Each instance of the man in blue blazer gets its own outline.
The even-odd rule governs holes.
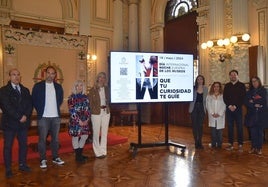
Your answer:
[[[53,159],[53,163],[60,165],[64,164],[64,160],[63,162],[58,155],[59,143],[58,137],[60,128],[60,106],[63,101],[63,90],[62,86],[54,81],[56,76],[56,69],[52,66],[48,66],[46,69],[46,80],[42,81],[35,84],[32,91],[33,105],[37,112],[38,124],[39,141],[38,142],[38,149],[40,157],[40,168],[47,168],[46,149],[46,140],[49,131],[51,134],[51,147]]]

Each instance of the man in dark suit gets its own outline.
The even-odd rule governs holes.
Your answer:
[[[4,145],[3,149],[5,166],[6,170],[6,177],[10,178],[13,174],[11,169],[12,155],[12,149],[15,137],[17,136],[19,147],[19,170],[28,172],[31,170],[26,163],[27,157],[27,141],[28,129],[30,125],[30,117],[32,113],[32,101],[31,96],[29,90],[20,83],[21,80],[20,73],[17,69],[11,69],[9,72],[9,80],[7,84],[0,89],[0,106],[2,110],[2,126],[4,141]]]

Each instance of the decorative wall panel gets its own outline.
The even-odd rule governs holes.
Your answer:
[[[112,26],[111,15],[111,0],[93,0],[91,6],[92,4],[93,9],[92,10],[92,19],[91,21],[93,25],[98,25],[102,26],[107,25]]]
[[[110,39],[108,38],[100,37],[96,37],[94,40],[95,47],[97,52],[98,59],[97,64],[96,64],[98,73],[102,71],[107,73],[107,74],[109,78],[109,70],[108,68],[109,64],[108,60],[110,48]]]
[[[1,31],[2,32],[3,66],[4,71],[2,77],[3,81],[1,85],[5,84],[8,79],[8,71],[12,68],[17,68],[20,70],[22,77],[22,81],[30,90],[35,82],[44,79],[44,74],[43,70],[49,65],[53,65],[57,70],[57,81],[63,85],[65,94],[64,97],[68,97],[72,88],[74,81],[78,79],[84,80],[87,84],[88,79],[86,54],[87,55],[88,38],[84,36],[62,35],[49,33],[37,32],[29,30],[26,30],[3,27]]]

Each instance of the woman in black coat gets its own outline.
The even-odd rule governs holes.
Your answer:
[[[246,95],[246,99],[245,103],[247,107],[247,112],[246,116],[245,123],[249,128],[251,137],[251,141],[252,145],[250,150],[249,153],[253,153],[262,154],[263,134],[264,125],[265,117],[267,109],[267,94],[265,89],[262,85],[260,78],[256,76],[255,76],[251,78],[250,83],[250,88]]]

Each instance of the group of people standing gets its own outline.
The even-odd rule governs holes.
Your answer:
[[[2,111],[2,118],[1,127],[3,131],[4,144],[3,151],[6,173],[6,177],[9,178],[13,176],[11,164],[12,164],[12,149],[15,137],[17,137],[19,146],[19,170],[27,172],[32,171],[27,164],[27,143],[28,129],[31,123],[31,117],[33,108],[35,108],[37,116],[37,125],[39,138],[38,141],[38,150],[40,158],[40,168],[47,168],[47,159],[46,155],[47,141],[47,136],[50,135],[51,139],[50,145],[52,154],[52,162],[62,166],[65,162],[58,156],[59,142],[59,135],[61,119],[60,108],[63,102],[63,89],[61,85],[55,81],[57,72],[53,66],[48,66],[45,71],[46,75],[45,80],[39,82],[34,85],[31,94],[28,88],[24,87],[21,83],[21,78],[19,70],[14,68],[9,71],[9,79],[8,84],[0,88],[0,107]],[[86,89],[83,81],[76,81],[71,94],[68,98],[68,107],[70,115],[70,122],[68,126],[68,132],[72,137],[72,145],[75,152],[75,160],[79,162],[83,162],[89,158],[83,154],[83,149],[89,134],[90,128],[89,123],[92,122],[93,136],[93,150],[97,158],[105,158],[107,154],[107,136],[110,117],[109,102],[109,94],[107,85],[106,74],[102,72],[97,75],[95,84],[89,91],[88,95],[86,95]]]
[[[100,72],[97,76],[94,87],[90,89],[88,95],[86,94],[86,90],[84,82],[80,80],[76,81],[74,85],[72,93],[68,98],[68,105],[70,116],[69,133],[72,137],[72,145],[75,151],[75,159],[79,162],[85,162],[89,157],[82,154],[84,146],[88,137],[91,132],[90,131],[89,123],[91,119],[92,124],[93,138],[93,148],[96,158],[105,158],[107,154],[107,136],[109,124],[110,117],[109,98],[109,91],[107,85],[107,80],[105,72]]]
[[[228,141],[229,145],[225,148],[228,150],[234,150],[234,127],[236,124],[238,148],[241,153],[243,150],[243,124],[245,124],[249,129],[251,141],[251,148],[248,153],[262,154],[263,134],[263,130],[267,121],[267,94],[266,90],[263,86],[259,77],[255,76],[250,79],[249,87],[247,91],[245,84],[239,81],[238,76],[238,70],[231,70],[229,73],[230,82],[226,83],[224,87],[220,82],[213,82],[209,89],[205,85],[205,79],[203,75],[198,75],[195,82],[194,89],[193,102],[190,103],[189,110],[191,115],[193,134],[195,142],[195,149],[203,149],[202,141],[203,131],[203,124],[206,114],[208,115],[208,125],[211,129],[211,148],[222,148],[223,130],[225,127],[225,118],[228,126]],[[241,106],[245,105],[247,109],[246,119],[244,120],[243,110]]]

